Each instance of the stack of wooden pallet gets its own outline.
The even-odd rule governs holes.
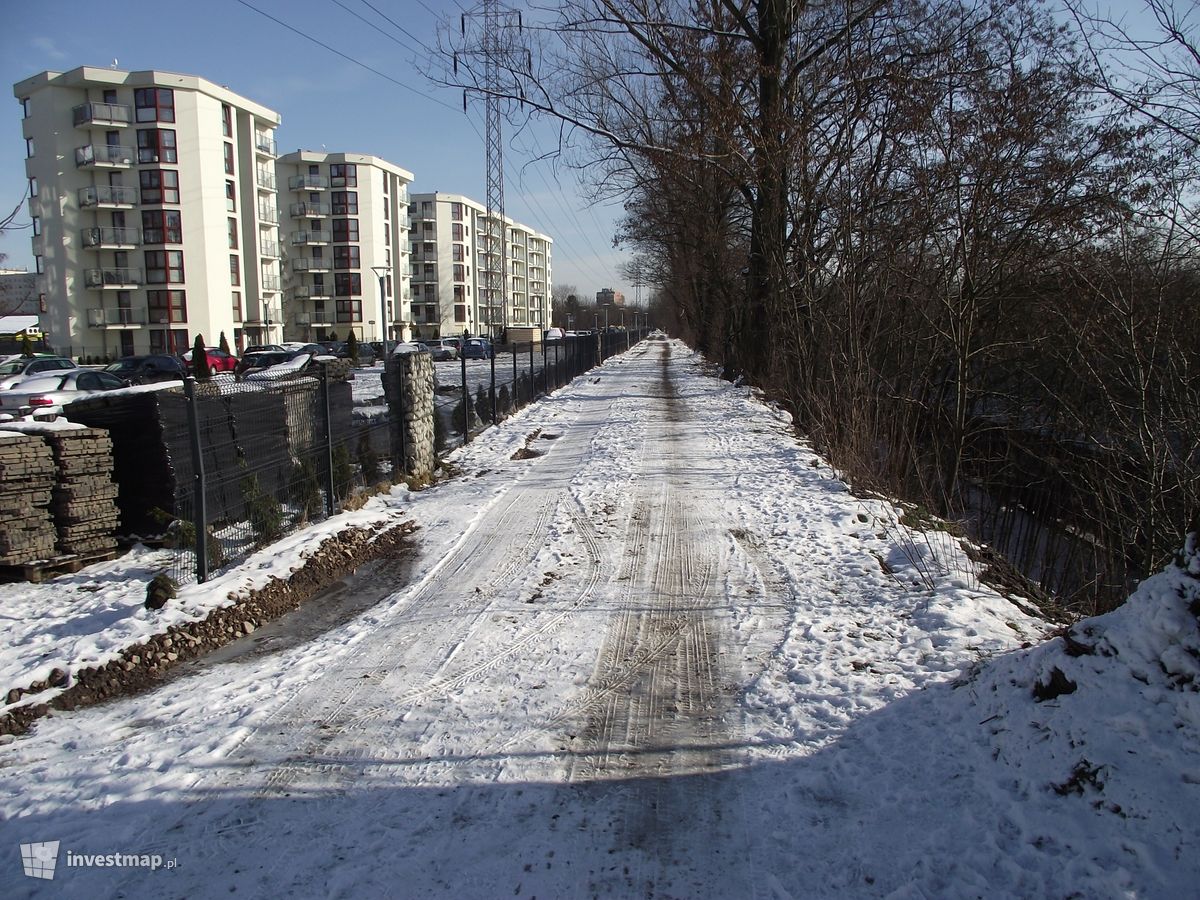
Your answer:
[[[51,451],[41,437],[8,432],[0,433],[0,565],[24,564],[31,560],[44,559],[54,555],[56,535],[55,526],[48,509],[55,480],[55,464]]]
[[[82,554],[110,550],[116,547],[115,532],[119,515],[115,502],[117,487],[113,480],[112,440],[105,430],[92,428],[50,430],[43,435],[52,452],[58,476],[50,506],[58,536],[57,548],[63,554]]]

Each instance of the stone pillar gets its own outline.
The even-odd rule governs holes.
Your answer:
[[[389,408],[391,452],[393,464],[393,482],[405,479],[422,484],[430,481],[435,465],[434,399],[434,366],[431,355],[425,353],[394,354],[387,359],[382,377],[385,394]]]

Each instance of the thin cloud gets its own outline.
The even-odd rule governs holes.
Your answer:
[[[64,51],[59,49],[57,45],[53,39],[48,37],[35,37],[30,42],[33,47],[41,51],[47,56],[53,59],[58,60],[66,59],[69,55]]]

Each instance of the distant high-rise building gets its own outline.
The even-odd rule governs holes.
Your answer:
[[[596,301],[598,306],[624,306],[625,302],[625,298],[622,292],[616,291],[610,288],[604,288],[596,293]]]
[[[200,77],[163,72],[80,67],[64,73],[46,71],[13,86],[23,112],[35,261],[46,309],[41,318],[51,345],[60,352],[107,357],[150,352],[183,352],[199,333],[213,346],[223,331],[233,345],[281,339],[278,217],[275,170],[277,113]]]
[[[436,192],[413,194],[410,206],[410,255],[412,278],[414,336],[424,338],[463,334],[500,336],[506,326],[547,328],[550,323],[550,292],[553,238],[505,217],[505,240],[508,280],[505,299],[491,294],[489,272],[500,272],[498,249],[488,246],[487,213],[484,205],[461,195]]]
[[[289,338],[307,341],[322,340],[332,334],[344,341],[352,331],[359,340],[408,340],[411,336],[408,187],[414,175],[380,158],[363,154],[299,151],[281,156],[277,162],[279,188],[285,198],[281,212],[289,225],[283,229],[285,332]]]

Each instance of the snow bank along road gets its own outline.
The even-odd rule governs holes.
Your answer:
[[[1091,894],[1105,873],[1074,869],[1032,838],[1036,826],[1009,812],[1023,783],[969,772],[970,754],[934,704],[962,668],[1039,636],[1043,625],[978,583],[951,541],[897,540],[896,510],[883,502],[857,499],[791,434],[787,418],[710,374],[685,345],[650,340],[488,433],[454,457],[462,475],[429,491],[389,498],[420,524],[414,580],[352,621],[300,646],[212,666],[137,697],[41,721],[34,732],[0,749],[1,893],[6,896],[156,896],[751,897]],[[16,844],[53,840],[75,855],[119,852],[160,855],[173,869],[60,867],[53,883],[21,876]],[[1064,809],[1060,833],[1084,840],[1073,816],[1080,807]]]

